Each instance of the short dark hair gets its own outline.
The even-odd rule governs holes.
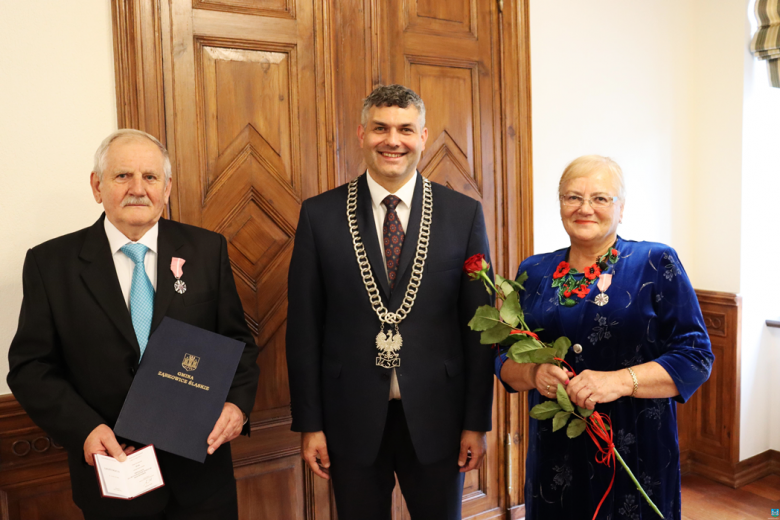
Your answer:
[[[406,108],[410,105],[414,106],[418,111],[422,126],[424,127],[426,110],[423,101],[420,96],[410,89],[401,85],[394,84],[386,86],[378,86],[364,99],[361,117],[361,124],[365,126],[368,119],[368,112],[371,107],[393,107]]]

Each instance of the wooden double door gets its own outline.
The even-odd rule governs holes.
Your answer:
[[[252,436],[232,442],[242,519],[319,520],[337,518],[329,483],[313,476],[300,459],[299,435],[290,431],[290,402],[285,355],[287,274],[301,201],[348,181],[365,171],[356,135],[363,98],[378,84],[402,83],[416,90],[426,103],[429,140],[419,168],[424,176],[482,201],[497,271],[508,274],[531,248],[530,163],[530,127],[527,68],[528,42],[526,0],[113,0],[119,126],[141,128],[165,141],[173,158],[175,182],[169,210],[172,219],[224,233],[247,320],[260,348],[261,377],[252,419]],[[464,492],[464,518],[516,518],[521,501],[522,421],[517,413],[518,401],[495,387],[493,431],[489,433],[489,453],[482,467],[467,474]],[[400,493],[395,490],[394,519],[409,518]]]

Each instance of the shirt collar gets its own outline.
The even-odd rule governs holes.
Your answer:
[[[381,205],[384,199],[391,193],[374,180],[368,172],[366,172],[367,182],[373,203],[377,206]],[[416,170],[412,177],[398,190],[393,195],[397,196],[400,200],[410,208],[412,201],[418,173]]]
[[[117,253],[123,246],[133,241],[128,238],[110,222],[107,216],[104,220],[104,229],[109,242],[110,248],[112,255]],[[155,225],[147,231],[141,239],[136,242],[144,245],[150,250],[157,254],[157,249],[159,221]]]

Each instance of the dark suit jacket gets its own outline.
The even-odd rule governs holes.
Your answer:
[[[114,425],[139,363],[140,352],[128,309],[122,295],[102,216],[93,226],[46,242],[28,251],[23,270],[24,294],[18,329],[9,350],[10,371],[7,380],[14,395],[33,420],[67,450],[75,503],[82,509],[113,516],[118,513],[148,514],[163,509],[171,492],[183,504],[196,504],[233,478],[230,445],[222,446],[202,464],[161,451],[157,454],[167,486],[130,501],[101,498],[94,471],[84,460],[83,445],[90,432],[100,424]],[[258,350],[247,327],[231,270],[224,236],[206,230],[162,219],[159,223],[157,281],[152,327],[152,333],[166,316],[246,342],[246,346],[227,399],[249,415],[254,402],[259,370],[256,363]],[[173,256],[186,259],[183,278],[189,289],[182,296],[173,290],[175,279],[169,267]]]
[[[308,432],[325,430],[329,451],[364,466],[372,463],[378,454],[387,412],[391,370],[376,366],[377,349],[374,342],[381,325],[371,306],[360,273],[345,215],[348,189],[346,184],[303,202],[289,274],[287,352],[294,431]],[[478,306],[492,302],[481,283],[470,282],[462,270],[463,262],[475,253],[490,254],[481,205],[477,201],[433,183],[433,215],[428,255],[414,307],[399,327],[403,340],[397,372],[403,405],[416,454],[423,464],[433,463],[458,450],[462,430],[490,431],[493,388],[491,349],[479,343],[479,336],[466,326]],[[400,262],[398,284],[390,296],[372,211],[370,194],[365,176],[359,179],[357,222],[385,306],[392,311],[398,310],[410,279],[421,217],[422,179],[418,176]]]

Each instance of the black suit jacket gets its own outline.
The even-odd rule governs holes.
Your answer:
[[[230,445],[222,446],[202,464],[157,450],[166,486],[131,501],[101,498],[94,469],[84,462],[83,445],[90,432],[100,424],[114,425],[139,363],[140,352],[129,312],[122,295],[102,216],[93,226],[46,242],[28,251],[23,270],[23,300],[17,332],[10,346],[8,383],[14,395],[33,420],[67,450],[75,504],[83,509],[108,515],[123,514],[148,514],[163,509],[171,492],[183,504],[196,504],[233,478]],[[227,399],[248,414],[253,407],[259,371],[256,361],[258,350],[246,325],[229,262],[225,238],[220,234],[162,219],[159,223],[157,281],[152,327],[152,333],[166,316],[246,342],[246,346]],[[188,290],[180,295],[173,290],[175,279],[169,267],[173,256],[185,259],[184,276]]]
[[[377,349],[374,342],[381,325],[371,306],[359,270],[346,218],[347,184],[303,202],[289,274],[287,352],[294,432],[325,431],[329,451],[359,464],[370,465],[377,456],[385,423],[390,385],[390,370],[376,366]],[[467,326],[477,307],[492,302],[481,283],[469,281],[461,268],[468,257],[477,253],[490,254],[481,205],[477,201],[433,183],[433,214],[429,249],[421,284],[412,310],[399,327],[403,340],[397,374],[410,434],[419,460],[427,465],[457,451],[462,430],[490,431],[493,388],[492,353]],[[390,295],[372,211],[370,194],[364,174],[359,180],[357,222],[385,306],[393,312],[400,307],[411,275],[421,217],[422,177],[418,176],[400,262],[398,284]]]

